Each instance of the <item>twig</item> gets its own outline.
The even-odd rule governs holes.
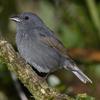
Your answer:
[[[28,100],[26,96],[21,88],[21,87],[17,79],[16,75],[12,72],[11,71],[11,76],[15,87],[21,100]]]

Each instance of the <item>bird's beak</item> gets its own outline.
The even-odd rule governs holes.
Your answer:
[[[14,17],[10,17],[10,19],[16,22],[21,22],[21,19],[17,16],[12,16]]]

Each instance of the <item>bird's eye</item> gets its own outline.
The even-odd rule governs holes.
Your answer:
[[[25,16],[25,20],[28,20],[30,18],[27,16]]]

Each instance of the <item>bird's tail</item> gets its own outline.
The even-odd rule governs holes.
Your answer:
[[[71,71],[72,72],[84,83],[90,82],[91,83],[92,83],[91,79],[86,76],[77,66],[72,60],[70,61],[71,60],[66,60],[64,64],[64,68]]]

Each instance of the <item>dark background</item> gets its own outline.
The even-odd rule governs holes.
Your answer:
[[[74,97],[78,94],[81,93],[87,93],[87,94],[96,98],[96,100],[100,100],[100,51],[99,53],[100,47],[100,1],[98,0],[0,0],[0,34],[13,45],[16,50],[15,39],[15,31],[16,27],[15,23],[8,19],[13,15],[17,15],[15,14],[28,11],[31,12],[36,13],[46,24],[51,29],[58,35],[60,39],[68,50],[68,51],[73,58],[76,62],[79,67],[90,77],[93,82],[93,84],[86,84],[86,85],[80,82],[74,75],[69,72],[65,71],[58,71],[57,73],[53,73],[58,76],[58,78],[54,76],[49,77],[48,81],[50,85],[57,87],[60,91],[68,94]],[[20,100],[18,93],[14,84],[15,84],[13,80],[12,79],[11,74],[7,69],[6,65],[4,64],[0,64],[0,100]],[[24,89],[22,85],[20,86]]]

